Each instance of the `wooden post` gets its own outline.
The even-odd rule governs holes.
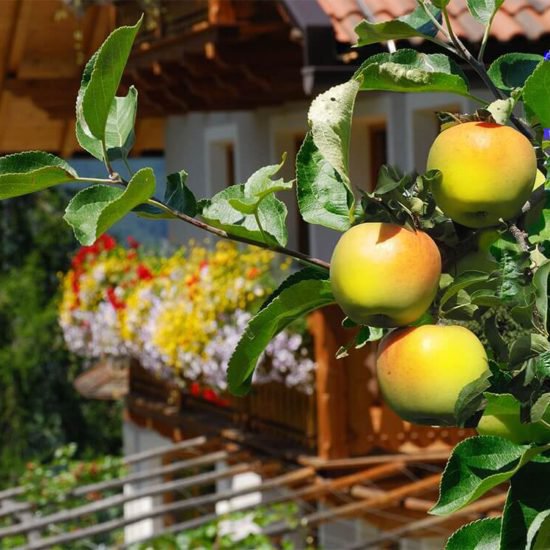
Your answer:
[[[348,435],[350,456],[365,455],[375,446],[374,428],[371,417],[371,408],[374,404],[375,397],[372,386],[376,356],[376,344],[370,343],[359,350],[352,349],[349,356],[343,359],[345,369],[348,379]],[[347,330],[345,336],[349,339],[353,338],[354,332]]]
[[[314,312],[308,318],[309,327],[314,339],[314,347],[317,366],[316,375],[317,397],[318,432],[318,453],[321,458],[328,459],[343,458],[349,455],[347,426],[348,410],[348,389],[345,365],[337,360],[335,356],[342,340],[337,337],[342,329],[341,325],[342,315],[339,309],[335,306],[331,306]]]

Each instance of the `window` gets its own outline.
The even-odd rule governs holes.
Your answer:
[[[236,185],[235,160],[235,149],[233,143],[229,142],[224,144],[225,152],[225,178],[226,186]]]
[[[385,123],[373,125],[368,127],[370,167],[370,172],[369,191],[372,191],[376,185],[378,174],[382,165],[387,164],[387,132]]]

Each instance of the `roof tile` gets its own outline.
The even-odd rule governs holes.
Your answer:
[[[550,0],[507,0],[495,17],[491,30],[491,36],[499,41],[505,41],[522,34],[531,40],[538,40],[542,35],[550,33]],[[323,9],[331,18],[337,39],[344,42],[354,42],[356,38],[353,29],[359,19],[366,16],[360,5],[364,3],[372,14],[373,20],[382,21],[398,17],[413,10],[416,5],[415,0],[317,0]],[[457,35],[470,42],[476,42],[480,40],[483,33],[481,25],[470,16],[467,9],[466,0],[453,0],[449,5],[449,12]]]

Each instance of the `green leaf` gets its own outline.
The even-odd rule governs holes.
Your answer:
[[[244,395],[249,391],[252,377],[258,359],[273,337],[298,318],[314,310],[334,302],[329,280],[302,280],[284,289],[263,309],[254,317],[250,321],[230,360],[227,375],[229,390],[236,395]]]
[[[486,26],[491,21],[495,14],[504,2],[504,0],[467,0],[468,9],[473,17]]]
[[[494,315],[485,320],[484,327],[484,332],[488,342],[493,352],[495,359],[499,361],[506,362],[509,360],[509,351],[508,346],[500,334]]]
[[[542,204],[536,208],[529,211],[526,218],[526,229],[529,235],[528,238],[530,243],[534,244],[543,243],[546,241],[550,241],[550,190],[538,188],[536,192],[537,193],[543,192],[543,197],[540,197]]]
[[[453,450],[442,475],[439,500],[430,512],[436,515],[446,515],[461,509],[477,499],[491,489],[509,479],[525,464],[546,448],[542,447],[532,447],[525,445],[518,445],[504,438],[495,436],[475,436],[460,442]]]
[[[197,202],[195,196],[186,184],[188,175],[183,169],[179,172],[168,175],[164,197],[164,202],[173,209],[179,212],[187,215],[193,217],[197,214]]]
[[[142,18],[133,26],[122,26],[113,31],[94,55],[87,66],[84,72],[81,88],[77,102],[77,116],[80,120],[81,125],[85,132],[99,140],[105,140],[106,124],[116,92],[120,83],[135,37],[141,25]]]
[[[550,128],[550,103],[548,100],[548,90],[550,90],[550,62],[541,62],[527,79],[524,86],[523,93],[523,100],[527,109],[536,115],[540,124],[545,128]]]
[[[543,59],[542,55],[527,53],[507,53],[497,58],[489,67],[488,72],[491,79],[497,88],[507,91],[511,91],[517,88],[522,88],[528,78]]]
[[[499,550],[499,545],[501,525],[501,518],[484,518],[467,524],[458,529],[449,539],[446,544],[445,550]]]
[[[148,200],[153,194],[155,190],[155,182],[153,170],[149,168],[144,168],[135,173],[125,189],[109,185],[95,185],[81,191],[71,200],[67,207],[64,218],[73,229],[76,237],[82,245],[91,245],[97,238],[138,205]]]
[[[126,97],[115,97],[110,109],[106,124],[105,135],[105,142],[108,156],[111,161],[121,159],[126,159],[134,144],[135,138],[134,128],[137,109],[137,103],[138,93],[135,87],[131,86]]]
[[[542,523],[538,530],[533,546],[532,545],[533,550],[547,550],[550,546],[550,519],[548,516]]]
[[[308,119],[310,126],[310,132],[314,143],[321,155],[336,172],[353,196],[349,174],[349,151],[352,117],[356,96],[359,90],[360,83],[357,79],[353,78],[346,83],[333,87],[316,97],[311,104],[308,114]],[[353,202],[349,212],[353,222]]]
[[[380,340],[384,334],[384,329],[377,327],[361,326],[355,337],[345,345],[340,347],[337,351],[336,358],[339,359],[349,356],[349,350],[353,347],[356,349],[360,349],[370,342]]]
[[[424,54],[411,49],[401,49],[394,53],[385,53],[377,54],[367,59],[356,72],[356,77],[362,77],[361,90],[375,90],[401,92],[449,92],[469,97],[468,85],[465,75],[456,63],[443,54]]]
[[[378,174],[376,186],[374,190],[374,194],[380,196],[388,193],[399,188],[403,189],[404,183],[409,180],[407,176],[403,177],[398,173],[394,167],[387,165],[383,165],[380,169]]]
[[[448,301],[462,290],[474,284],[487,281],[490,276],[486,273],[471,271],[467,271],[458,276],[451,285],[447,288],[440,301],[440,307],[442,310]]]
[[[511,347],[509,360],[511,368],[517,367],[530,358],[535,357],[546,352],[550,349],[550,344],[546,338],[539,334],[533,333],[532,334],[522,335],[515,339]]]
[[[309,131],[298,153],[296,161],[296,170],[297,184],[296,188],[298,205],[301,215],[305,221],[311,224],[318,224],[339,231],[346,231],[351,225],[349,214],[354,198],[338,173],[323,156],[314,143],[312,135]]]
[[[550,260],[539,267],[533,278],[533,284],[535,292],[535,306],[542,326],[546,331],[548,320],[548,278],[550,274]]]
[[[531,422],[538,422],[544,419],[545,421],[547,418],[547,412],[550,405],[550,393],[545,393],[540,396],[531,408],[530,413],[530,418]]]
[[[230,205],[235,209],[244,214],[255,214],[262,200],[273,193],[291,189],[293,184],[293,181],[286,182],[281,178],[275,181],[271,179],[281,168],[284,163],[286,158],[285,153],[280,164],[263,167],[254,173],[247,181],[244,185],[244,198],[229,199]]]
[[[438,31],[432,20],[426,13],[423,8],[419,6],[411,13],[393,20],[379,23],[372,23],[366,20],[363,21],[356,26],[355,31],[358,37],[357,46],[360,47],[385,41],[418,37],[429,39],[435,37]],[[427,8],[440,23],[441,21],[441,12],[428,4]]]
[[[490,386],[491,371],[487,370],[480,377],[463,387],[458,396],[455,406],[455,416],[457,420],[457,425],[463,427],[467,422],[481,407],[484,400],[484,393]]]
[[[308,266],[292,274],[288,277],[269,295],[260,308],[261,310],[268,306],[282,291],[302,281],[309,280],[326,280],[328,277],[328,272],[315,267],[310,267]]]
[[[78,143],[93,156],[103,162],[103,152],[101,140],[93,136],[89,129],[82,112],[82,99],[90,81],[93,70],[98,56],[99,49],[92,56],[85,65],[82,76],[81,83],[76,102],[76,122],[75,131]]]
[[[19,196],[35,192],[62,183],[78,180],[78,175],[70,165],[60,158],[45,152],[34,151],[13,154],[8,156],[0,157],[0,200]]]
[[[515,105],[515,101],[512,98],[500,99],[494,101],[485,108],[491,115],[494,120],[497,124],[505,125],[509,119],[513,111]]]
[[[231,201],[235,199],[246,201],[244,183],[228,187],[217,194],[211,199],[200,201],[198,207],[199,212],[203,219],[213,226],[223,230],[232,235],[249,239],[260,242],[265,242],[271,245],[286,245],[288,236],[285,222],[287,214],[287,209],[284,203],[271,194],[263,199],[257,210],[257,215],[260,221],[261,229],[258,225],[254,215],[244,214],[232,206]]]
[[[500,544],[502,548],[514,548],[530,550],[537,534],[545,519],[550,516],[550,485],[549,464],[532,462],[520,470],[511,480],[511,484],[504,509],[502,520],[502,530]]]

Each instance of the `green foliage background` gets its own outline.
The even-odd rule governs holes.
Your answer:
[[[42,193],[0,203],[0,434],[0,487],[15,483],[27,461],[47,459],[61,445],[70,442],[77,443],[80,456],[96,456],[103,453],[118,454],[121,447],[121,419],[119,403],[97,402],[81,398],[72,385],[72,381],[81,368],[81,363],[66,351],[57,321],[58,273],[68,268],[70,255],[75,249],[74,239],[61,218],[68,196],[57,190],[48,190]]]

